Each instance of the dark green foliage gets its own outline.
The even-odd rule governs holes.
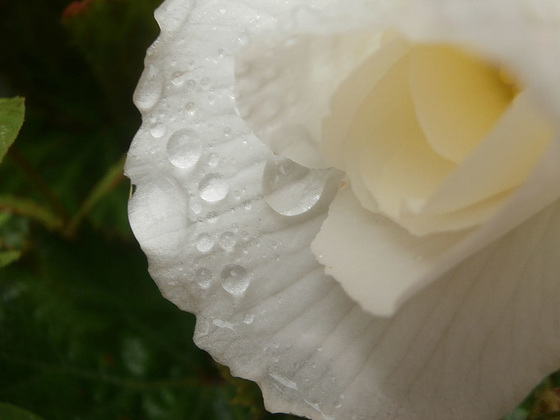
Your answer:
[[[5,155],[17,136],[24,119],[24,99],[20,97],[16,97],[14,98],[0,98],[0,163],[1,163]]]

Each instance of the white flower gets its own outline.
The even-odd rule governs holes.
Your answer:
[[[147,53],[146,68],[134,97],[145,121],[130,150],[127,171],[137,189],[130,203],[130,222],[149,259],[151,273],[166,297],[198,317],[195,341],[238,375],[258,381],[270,411],[286,411],[315,418],[358,419],[495,419],[515,406],[539,379],[560,365],[558,327],[560,223],[560,142],[556,123],[560,120],[560,92],[557,69],[560,62],[560,7],[553,1],[515,1],[505,7],[501,0],[344,1],[221,0],[191,3],[183,0],[167,0],[156,14],[163,33]],[[420,144],[409,129],[418,121],[439,161],[420,147],[393,160],[392,138],[400,135],[405,151]],[[440,89],[442,81],[467,67],[468,88]],[[446,140],[459,127],[468,134],[451,143]],[[401,105],[402,98],[412,98],[414,113]],[[513,77],[513,82],[498,79],[501,69]],[[464,113],[485,109],[466,121]],[[393,118],[403,125],[385,124]]]

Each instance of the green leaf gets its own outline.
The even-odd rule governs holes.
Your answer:
[[[124,170],[124,163],[126,159],[126,155],[124,155],[117,162],[107,169],[106,173],[99,182],[95,185],[93,189],[82,204],[79,210],[75,215],[70,222],[68,230],[70,234],[73,234],[76,230],[78,226],[100,199],[116,187],[124,178],[123,172]]]
[[[11,404],[0,402],[0,419],[5,420],[42,420],[42,418],[28,411],[18,407]]]
[[[24,98],[20,97],[16,97],[12,98],[0,98],[0,163],[1,163],[9,148],[15,140],[23,123],[25,111]]]
[[[21,255],[21,251],[3,251],[5,252],[0,252],[0,268],[2,268],[16,261]],[[0,419],[4,417],[1,416],[1,409],[0,412]]]
[[[11,196],[12,195],[0,195],[0,209],[8,212],[25,216],[40,222],[48,229],[55,229],[61,227],[62,223],[62,220],[48,209],[30,199]]]

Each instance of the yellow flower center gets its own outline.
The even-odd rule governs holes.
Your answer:
[[[395,34],[389,34],[382,40],[379,50],[367,63],[376,82],[359,107],[344,141],[345,167],[355,193],[364,207],[384,214],[417,235],[440,231],[465,229],[484,222],[528,176],[548,145],[552,136],[552,127],[521,89],[507,70],[464,49],[453,45],[415,44]],[[360,84],[359,80],[350,83]]]

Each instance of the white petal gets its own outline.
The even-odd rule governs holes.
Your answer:
[[[236,88],[240,113],[260,139],[275,152],[308,167],[321,168],[332,166],[323,158],[321,142],[322,121],[328,110],[331,96],[339,84],[355,66],[377,48],[381,37],[369,34],[357,33],[342,37],[337,34],[331,35],[313,35],[301,34],[292,36],[287,40],[283,37],[253,43],[237,56]]]
[[[346,292],[366,310],[377,315],[388,316],[393,314],[405,299],[425,285],[427,276],[432,279],[431,272],[441,264],[441,258],[449,248],[466,235],[461,233],[442,234],[425,237],[417,237],[383,216],[364,210],[350,188],[343,188],[336,196],[330,207],[328,216],[312,245],[312,249],[320,262],[325,265],[325,271],[339,281]]]
[[[300,277],[295,282],[268,270],[269,281],[262,291],[229,310],[226,317],[222,309],[207,309],[206,314],[211,319],[219,315],[235,328],[224,328],[203,320],[199,322],[197,343],[212,352],[216,359],[231,366],[235,374],[256,380],[262,387],[268,409],[274,411],[289,411],[315,419],[400,420],[495,420],[511,410],[542,377],[557,367],[560,362],[560,337],[557,333],[560,317],[557,307],[560,302],[560,258],[560,203],[556,203],[513,232],[467,260],[406,303],[394,317],[385,319],[366,314],[334,285],[310,267],[298,273],[291,267],[289,273]],[[242,322],[247,312],[254,315],[251,323]],[[302,255],[293,253],[289,261],[299,261]]]

